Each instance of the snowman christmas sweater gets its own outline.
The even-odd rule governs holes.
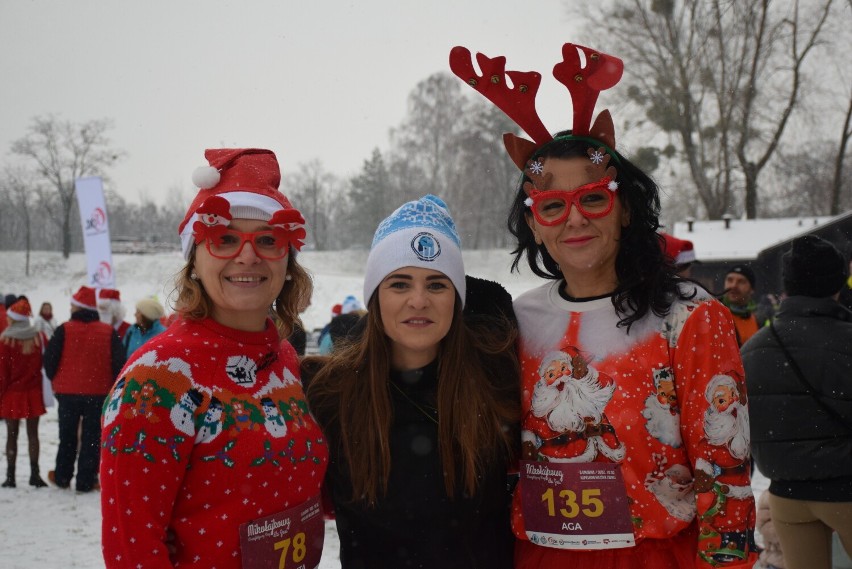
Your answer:
[[[209,320],[180,320],[132,355],[107,398],[102,419],[102,443],[100,477],[102,492],[102,545],[106,568],[202,567],[206,569],[240,568],[241,562],[238,525],[299,505],[318,494],[327,467],[328,449],[320,429],[308,411],[301,383],[296,353],[288,343],[280,341],[271,320],[263,332],[240,332]],[[166,546],[167,532],[171,532],[176,553],[171,556]]]
[[[621,326],[610,297],[571,302],[559,293],[565,281],[555,281],[518,296],[514,304],[520,331],[519,351],[522,375],[522,439],[524,460],[556,462],[606,462],[620,464],[632,530],[638,546],[646,539],[668,540],[697,524],[695,567],[751,567],[757,557],[753,539],[755,508],[749,480],[749,432],[743,371],[730,313],[705,291],[686,284],[680,284],[691,300],[676,300],[664,318],[650,313],[631,327],[629,333]],[[538,503],[523,504],[523,477],[514,495],[513,528],[518,539],[536,539],[525,532],[524,510],[543,507]],[[555,564],[567,561],[565,550],[538,551]],[[576,551],[570,559],[575,562],[595,552]]]

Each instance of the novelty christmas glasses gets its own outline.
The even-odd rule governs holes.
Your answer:
[[[540,191],[534,188],[529,189],[529,197],[526,203],[531,209],[536,221],[542,226],[553,226],[564,222],[567,218],[573,205],[584,216],[588,218],[598,218],[606,216],[611,210],[613,206],[615,193],[617,187],[608,176],[598,181],[581,186],[571,191],[557,190],[550,190]]]
[[[192,225],[195,244],[199,246],[203,240],[210,255],[222,259],[232,259],[239,255],[246,243],[250,244],[258,257],[269,260],[277,260],[286,256],[292,246],[297,252],[303,246],[306,235],[303,217],[296,209],[288,208],[276,211],[267,222],[270,228],[255,232],[246,233],[238,231],[229,227],[232,219],[229,202],[221,196],[214,195],[205,200],[197,210],[197,219]]]
[[[207,235],[204,240],[208,252],[214,257],[222,259],[232,259],[238,256],[243,249],[246,243],[250,244],[257,256],[267,260],[279,260],[288,254],[290,241],[286,232],[271,230],[266,230],[257,232],[245,233],[231,229],[213,235]]]

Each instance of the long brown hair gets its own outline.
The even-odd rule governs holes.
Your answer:
[[[300,309],[308,304],[313,290],[312,279],[305,269],[298,263],[292,249],[288,258],[287,274],[288,278],[273,303],[272,309],[276,317],[274,320],[280,337],[287,337],[293,330],[294,323],[300,322]],[[175,280],[175,289],[177,296],[173,308],[185,318],[194,319],[204,319],[212,313],[212,301],[199,280],[193,279],[196,249],[193,245],[189,261],[178,273]]]
[[[514,349],[515,331],[508,321],[470,328],[465,321],[457,295],[451,328],[439,345],[437,408],[439,420],[438,437],[446,493],[451,498],[455,496],[457,481],[461,481],[465,491],[471,495],[476,492],[479,476],[491,460],[503,456],[513,459],[517,453],[517,424],[519,420],[518,364]],[[389,443],[393,412],[388,384],[390,372],[391,344],[381,322],[378,294],[374,294],[369,302],[366,326],[363,335],[324,360],[306,360],[306,366],[320,366],[307,390],[309,405],[325,428],[333,422],[339,427],[340,441],[351,479],[353,500],[363,500],[372,505],[386,492],[391,466]],[[510,378],[502,385],[493,379],[499,378]]]

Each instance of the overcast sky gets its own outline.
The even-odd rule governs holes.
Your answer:
[[[571,124],[571,103],[567,91],[549,74],[565,41],[578,41],[575,24],[568,21],[564,0],[428,0],[416,3],[399,0],[328,1],[322,0],[167,1],[163,0],[0,0],[0,165],[11,163],[10,142],[24,135],[32,117],[52,113],[75,122],[107,117],[115,122],[109,134],[115,146],[128,154],[111,172],[112,187],[128,200],[137,201],[142,193],[160,201],[177,186],[190,196],[192,170],[203,163],[204,148],[257,146],[274,149],[285,173],[296,169],[297,164],[317,158],[333,173],[343,177],[356,173],[374,148],[387,149],[389,128],[399,125],[406,112],[407,96],[418,82],[438,71],[448,71],[448,53],[455,44],[492,56],[507,55],[509,69],[539,70],[544,76],[539,95],[539,113],[552,132]]]

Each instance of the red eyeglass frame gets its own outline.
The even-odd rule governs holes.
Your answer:
[[[205,246],[208,252],[214,257],[220,259],[232,259],[237,257],[243,249],[246,243],[250,244],[257,256],[266,260],[279,260],[285,257],[289,254],[290,242],[287,231],[283,230],[270,229],[254,232],[243,232],[229,228],[224,231],[216,232],[212,235],[208,234],[202,237],[205,242]],[[211,247],[212,241],[219,238],[225,234],[240,236],[240,241],[233,255],[223,255],[215,253]],[[257,236],[268,236],[272,237],[277,243],[282,240],[286,242],[282,254],[277,256],[269,256],[261,252],[256,245],[254,238]]]
[[[610,189],[611,178],[608,176],[598,181],[583,185],[571,191],[561,190],[550,190],[540,191],[536,189],[530,192],[529,199],[533,202],[529,205],[534,217],[539,224],[545,226],[552,226],[557,225],[565,221],[570,213],[572,204],[585,217],[594,219],[604,217],[610,213],[614,204],[617,189]],[[565,211],[560,217],[549,221],[542,218],[535,206],[542,201],[551,199],[562,199],[566,205]],[[583,196],[593,192],[599,192],[602,188],[610,200],[607,207],[600,212],[587,212],[579,201]]]

